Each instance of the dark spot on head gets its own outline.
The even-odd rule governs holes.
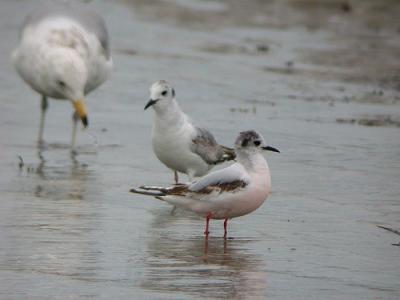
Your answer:
[[[175,97],[175,91],[173,87],[172,90],[172,96]]]
[[[165,91],[162,91],[161,95],[164,96],[166,96],[168,92],[166,91],[168,90],[163,90]]]
[[[257,133],[257,132],[253,130],[248,130],[250,131],[246,131],[240,132],[240,133],[235,143],[236,146],[242,147],[255,146],[257,147],[264,143],[263,140],[262,136]]]
[[[157,83],[160,85],[168,85],[168,82],[165,80],[159,80]]]

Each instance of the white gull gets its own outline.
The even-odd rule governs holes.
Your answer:
[[[110,53],[108,33],[103,19],[98,15],[85,6],[57,5],[51,4],[47,6],[39,8],[27,16],[21,31],[19,44],[12,54],[15,67],[22,79],[41,95],[41,118],[38,139],[39,146],[43,141],[43,135],[45,115],[48,105],[48,97],[63,100],[70,100],[74,107],[73,126],[71,148],[74,149],[76,136],[76,124],[79,117],[84,126],[88,125],[87,111],[85,105],[84,96],[96,88],[106,80],[112,68],[112,61]]]
[[[143,186],[131,189],[131,192],[141,194],[153,196],[176,206],[192,211],[206,219],[205,235],[208,236],[209,219],[224,219],[224,238],[227,234],[227,223],[228,219],[242,216],[251,213],[263,204],[270,192],[271,188],[271,180],[269,168],[267,162],[260,151],[267,150],[278,152],[280,151],[275,148],[266,145],[261,135],[252,130],[240,133],[235,143],[235,149],[237,156],[237,162],[226,168],[210,173],[196,181],[186,184],[179,184],[168,187]]]
[[[178,172],[188,174],[190,181],[196,176],[201,176],[205,174],[215,165],[235,158],[234,150],[217,143],[214,137],[207,129],[196,127],[185,113],[181,109],[175,98],[175,90],[167,81],[161,80],[154,83],[150,89],[150,99],[146,105],[145,109],[152,107],[155,111],[152,134],[152,144],[154,152],[159,160],[169,168],[173,170],[175,175],[175,183],[178,183]]]

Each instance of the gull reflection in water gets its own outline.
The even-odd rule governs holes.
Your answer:
[[[193,225],[199,221],[195,217],[181,216],[172,216],[167,213],[162,213],[156,217],[149,235],[149,241],[147,245],[147,257],[144,278],[141,284],[142,288],[157,292],[168,292],[181,293],[183,297],[222,298],[236,298],[241,299],[252,298],[264,298],[266,294],[267,278],[263,258],[251,251],[256,240],[243,238],[224,239],[223,237],[212,237],[206,238],[193,232]]]
[[[64,200],[68,199],[83,200],[86,194],[88,194],[87,187],[91,185],[87,183],[93,178],[93,174],[86,163],[80,163],[75,155],[68,156],[52,160],[45,157],[43,152],[39,150],[38,155],[38,164],[32,164],[24,165],[24,162],[20,163],[20,172],[25,174],[33,179],[35,186],[33,190],[35,197],[44,198],[48,198],[54,200]]]
[[[77,280],[91,280],[97,276],[99,255],[101,256],[97,240],[92,236],[102,228],[101,204],[97,204],[97,200],[101,192],[95,183],[97,177],[87,164],[81,162],[75,157],[64,156],[60,158],[59,153],[39,152],[37,163],[26,163],[21,158],[20,169],[20,175],[12,181],[10,189],[15,191],[18,196],[17,202],[24,205],[16,205],[10,211],[10,216],[4,216],[10,234],[4,244],[4,264],[14,269],[23,271],[27,270],[28,274],[42,274],[63,276]],[[29,285],[25,288],[29,291]]]

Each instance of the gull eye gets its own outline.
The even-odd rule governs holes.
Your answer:
[[[257,140],[255,141],[254,142],[255,147],[256,146],[260,146],[261,142]]]
[[[61,87],[64,88],[66,85],[64,81],[59,80],[58,82],[57,80],[57,84]]]
[[[166,96],[168,92],[166,90],[161,93],[162,96]]]

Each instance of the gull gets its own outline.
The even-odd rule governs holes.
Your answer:
[[[84,100],[84,96],[102,84],[107,78],[112,68],[112,59],[110,55],[109,40],[104,20],[94,12],[83,6],[59,5],[51,5],[39,8],[27,16],[23,24],[18,45],[11,56],[17,72],[28,85],[41,95],[41,115],[38,139],[38,144],[43,145],[43,134],[45,119],[45,114],[48,107],[48,98],[70,101],[74,108],[71,148],[73,152],[75,147],[77,121],[80,117],[84,127],[88,126],[87,111]]]
[[[150,107],[154,108],[155,113],[152,132],[152,144],[154,152],[158,159],[166,166],[174,171],[175,183],[178,183],[178,172],[187,174],[191,180],[195,177],[204,175],[215,165],[228,160],[232,160],[236,157],[233,149],[220,145],[216,141],[214,137],[207,129],[196,127],[185,113],[181,109],[175,98],[175,90],[166,80],[160,80],[151,85],[150,92],[150,99],[145,106],[145,110]]]
[[[270,146],[266,146],[263,137],[254,130],[241,132],[235,142],[235,149],[237,157],[237,162],[226,168],[212,172],[203,177],[198,180],[185,184],[179,184],[168,187],[142,186],[138,188],[134,188],[129,191],[140,194],[153,196],[158,199],[165,201],[175,206],[184,208],[206,218],[206,225],[204,234],[208,237],[209,231],[209,219],[224,219],[224,236],[226,239],[227,233],[227,221],[229,219],[241,216],[251,213],[263,204],[270,192],[271,188],[271,180],[269,168],[267,162],[261,152],[264,150],[279,152],[277,149]]]

